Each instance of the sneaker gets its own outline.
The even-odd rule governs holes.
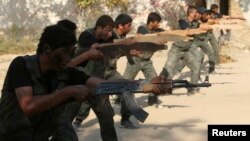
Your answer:
[[[120,124],[122,128],[133,129],[137,129],[141,127],[135,125],[129,120],[124,120],[123,122],[122,120]]]
[[[201,76],[198,81],[198,83],[203,83]]]
[[[160,109],[164,108],[162,105],[158,104],[157,103],[155,107],[158,109]]]
[[[188,94],[194,94],[199,92],[201,90],[198,88],[188,88],[187,91]]]

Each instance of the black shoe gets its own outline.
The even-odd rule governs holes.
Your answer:
[[[148,96],[148,105],[151,106],[158,103],[158,99],[157,96]]]
[[[215,71],[215,62],[209,62],[209,71],[207,72],[212,73]]]
[[[122,120],[120,124],[122,128],[133,129],[137,129],[141,127],[135,125],[129,120],[124,120],[123,122]]]
[[[210,74],[214,72],[215,71],[215,67],[214,66],[210,66],[209,68],[209,72],[208,70],[209,74]]]

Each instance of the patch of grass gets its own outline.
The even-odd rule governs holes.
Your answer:
[[[0,37],[0,55],[5,54],[24,54],[28,53],[33,52],[36,50],[37,46],[37,41],[27,38],[17,39],[19,40],[15,39],[10,39],[6,37]]]

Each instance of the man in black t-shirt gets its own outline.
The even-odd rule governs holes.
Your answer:
[[[84,48],[87,50],[92,50],[96,48],[96,44],[109,43],[113,42],[116,35],[113,31],[114,25],[115,24],[112,18],[108,15],[104,15],[99,17],[94,28],[87,29],[80,34],[78,42],[79,48]],[[114,59],[105,58],[101,60],[95,59],[97,60],[91,60],[86,62],[84,59],[85,57],[84,52],[78,56],[72,59],[68,66],[72,66],[80,65],[80,69],[90,75],[105,79],[113,79],[112,75],[118,76],[116,69],[116,60]],[[109,100],[105,97],[96,97],[95,103],[98,105],[102,104],[102,111],[97,113],[96,114],[98,118],[101,129],[101,133],[103,141],[117,140],[114,124],[113,118],[114,114]],[[79,127],[82,121],[87,117],[90,110],[90,103],[83,102],[80,107],[79,112],[76,116],[76,118],[73,124],[77,127]],[[122,122],[127,124],[123,127],[132,128],[138,128],[132,124],[129,120],[130,115],[131,115],[124,101],[122,101]],[[96,54],[96,58],[100,58],[104,56],[100,55],[99,57],[97,52]],[[117,76],[115,79],[119,79]]]
[[[0,141],[12,141],[23,140],[27,141],[48,140],[56,128],[58,119],[64,108],[62,104],[68,100],[72,99],[83,101],[90,93],[90,89],[95,89],[95,86],[103,80],[89,76],[72,68],[65,68],[65,65],[69,62],[71,53],[76,41],[75,34],[57,25],[45,27],[38,45],[39,50],[36,55],[20,57],[15,58],[10,65],[6,76],[2,91],[0,107]]]
[[[191,76],[190,83],[195,84],[197,84],[200,76],[201,58],[201,53],[197,50],[197,46],[193,45],[194,43],[191,41],[178,41],[173,43],[171,48],[168,54],[168,57],[166,62],[161,73],[160,74],[164,76],[167,76],[170,80],[174,77],[177,72],[177,70],[180,71],[186,65],[190,68],[191,72]],[[199,27],[199,24],[196,19],[197,12],[196,7],[192,6],[189,6],[187,10],[187,18],[185,19],[180,19],[179,22],[179,26],[181,30],[195,29]],[[198,92],[199,89],[193,88],[189,88],[187,92],[190,93],[194,94],[194,93]],[[188,35],[191,36],[195,36],[193,35]]]
[[[112,37],[108,40],[105,42],[110,42],[111,39],[121,39],[125,38],[127,33],[130,32],[132,23],[132,19],[129,15],[125,14],[119,14],[115,20],[115,28],[114,28],[112,33]],[[124,79],[121,75],[116,69],[117,69],[117,62],[119,58],[120,57],[115,57],[117,58],[111,58],[107,60],[108,62],[107,64],[103,64],[104,69],[98,69],[96,70],[100,73],[104,73],[104,75],[99,77],[101,77],[108,80],[119,79]],[[131,113],[128,108],[122,96],[118,96],[120,97],[116,99],[119,99],[121,103],[121,127],[132,129],[134,129],[139,128],[139,127],[133,124],[129,119],[131,115]],[[87,104],[83,102],[81,105],[80,109],[73,124],[76,126],[74,127],[80,127],[81,124],[83,120],[87,118],[88,115],[90,110],[90,106]],[[87,39],[89,33],[92,33],[92,35],[96,35],[96,31],[89,32],[92,30],[90,28],[87,33],[85,30],[81,35],[78,42],[84,46],[89,44],[87,43],[90,39]],[[136,55],[140,53],[134,50],[131,50],[130,53],[132,55]],[[93,40],[97,37],[95,36],[91,38],[91,40]],[[96,66],[95,69],[100,67],[101,66]],[[90,62],[93,63],[99,63],[97,62]],[[93,72],[94,71],[90,72],[93,73]]]
[[[16,57],[10,64],[4,83],[0,103],[0,141],[48,141],[59,125],[62,120],[58,118],[64,118],[65,104],[73,100],[84,101],[90,95],[95,93],[96,86],[100,83],[106,81],[95,77],[91,77],[82,72],[72,68],[66,68],[67,63],[70,61],[72,52],[76,41],[75,33],[58,25],[53,25],[45,28],[42,34],[38,45],[38,49],[36,55]],[[152,91],[157,94],[165,93],[165,88],[164,90],[155,85]],[[57,141],[74,141],[79,140],[76,138],[72,139],[62,138]],[[88,52],[86,58],[93,58],[94,55]],[[77,134],[73,131],[65,131],[65,133],[72,134]],[[154,80],[158,82],[164,81],[160,79]],[[111,141],[116,139],[110,139]]]
[[[112,37],[112,33],[114,25],[114,21],[111,17],[107,15],[102,15],[104,16],[99,17],[94,28],[91,28],[84,31],[80,34],[78,41],[78,46],[79,48],[83,48],[87,50],[95,50],[96,58],[94,58],[90,60],[86,60],[85,57],[86,57],[85,52],[74,58],[73,58],[69,64],[69,66],[73,67],[78,66],[79,69],[84,72],[92,76],[98,77],[104,79],[104,74],[106,63],[109,61],[102,57],[104,56],[101,53],[95,49],[98,45],[99,44],[106,43],[110,43],[113,41]],[[84,107],[78,107],[80,113],[84,113],[86,116],[89,111],[91,107],[94,111],[94,109],[98,109],[98,112],[95,112],[96,115],[98,119],[101,131],[102,140],[105,141],[118,141],[114,125],[114,119],[113,121],[114,112],[112,107],[108,98],[108,96],[97,96],[99,97],[94,96],[92,101],[87,103],[83,102]],[[77,121],[73,124],[79,123],[81,122],[78,122],[80,118],[76,115],[76,120]],[[91,106],[91,105],[95,105],[96,106]],[[78,51],[76,48],[76,52]]]
[[[132,58],[135,63],[136,64],[130,64],[130,62],[127,62],[127,64],[123,77],[127,79],[135,79],[135,78],[140,71],[142,71],[146,79],[151,79],[157,76],[157,74],[152,62],[151,57],[153,56],[154,52],[144,51],[143,53],[138,56],[136,56],[132,57]],[[163,29],[159,28],[160,23],[162,19],[159,14],[155,12],[151,12],[148,16],[147,20],[147,24],[138,27],[137,32],[139,34],[147,34],[165,31]],[[148,105],[152,106],[152,105],[156,104],[157,108],[159,106],[158,103],[158,99],[155,95],[151,94],[149,94],[148,99]]]

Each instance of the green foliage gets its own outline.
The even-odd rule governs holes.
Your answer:
[[[126,11],[128,7],[129,2],[127,1],[129,0],[106,0],[106,5],[107,5],[109,9],[113,9],[114,7],[118,6],[123,10],[121,11]]]
[[[128,7],[129,0],[75,0],[77,1],[77,5],[81,10],[92,7],[93,6],[95,6],[93,5],[100,3],[98,4],[102,3],[108,7],[110,9],[114,9],[112,8],[118,7],[122,9],[122,11],[126,11]]]
[[[84,9],[90,7],[94,4],[96,3],[100,3],[102,1],[98,0],[75,0],[77,1],[77,5],[80,9]]]
[[[0,37],[0,55],[5,54],[27,54],[27,53],[35,51],[37,46],[37,41],[33,40],[29,38],[24,38],[16,40],[10,38],[4,37]]]

